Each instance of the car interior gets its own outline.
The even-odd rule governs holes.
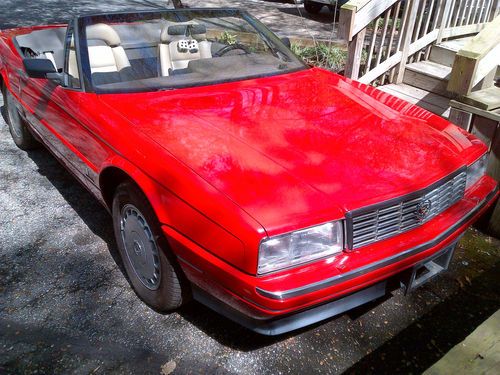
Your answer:
[[[263,74],[281,67],[284,58],[271,50],[255,31],[251,42],[242,43],[223,27],[217,26],[208,30],[206,25],[193,20],[186,22],[174,22],[163,20],[129,23],[97,23],[87,26],[86,33],[90,68],[93,85],[118,89],[130,86],[153,87],[165,87],[165,81],[175,86],[188,82],[207,81],[223,75],[236,76],[247,73]],[[62,72],[64,68],[66,27],[55,27],[50,29],[38,30],[16,37],[17,46],[24,58],[45,58],[52,62],[57,71]],[[68,74],[74,80],[79,80],[79,74],[74,39],[70,44],[70,50],[68,56]]]
[[[24,58],[45,58],[51,60],[54,65],[57,69],[62,69],[64,65],[64,43],[67,27],[55,27],[47,29],[34,31],[28,34],[20,35],[15,38],[19,51]]]

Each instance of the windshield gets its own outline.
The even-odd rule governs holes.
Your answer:
[[[247,13],[236,10],[207,10],[174,10],[159,12],[146,12],[89,16],[79,18],[79,32],[82,68],[87,83],[96,93],[104,93],[154,91],[226,82],[286,73],[306,68],[305,64],[301,61],[271,32]]]

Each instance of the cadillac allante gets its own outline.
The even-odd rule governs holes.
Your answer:
[[[143,301],[157,311],[171,311],[193,298],[254,331],[272,336],[318,322],[390,293],[401,284],[409,292],[447,268],[460,235],[498,198],[497,183],[485,173],[487,147],[477,138],[443,119],[405,101],[323,69],[307,66],[289,50],[289,40],[277,37],[248,13],[235,9],[186,9],[78,16],[67,24],[10,29],[0,32],[0,68],[5,117],[15,144],[25,150],[43,144],[111,213],[119,253],[132,288]]]

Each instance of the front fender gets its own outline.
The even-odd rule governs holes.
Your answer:
[[[246,269],[245,247],[242,241],[231,233],[180,198],[169,189],[164,187],[130,162],[116,155],[105,163],[99,175],[100,179],[111,168],[119,170],[133,180],[143,192],[153,208],[160,223],[169,227],[188,239],[202,247],[207,251],[221,258],[228,263],[240,269]],[[176,246],[172,246],[174,253]]]

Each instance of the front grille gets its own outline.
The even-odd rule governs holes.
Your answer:
[[[347,215],[348,247],[354,249],[385,239],[389,238],[417,227],[441,213],[463,198],[466,184],[466,171],[462,171],[455,176],[440,183],[435,187],[384,203],[353,211]]]

